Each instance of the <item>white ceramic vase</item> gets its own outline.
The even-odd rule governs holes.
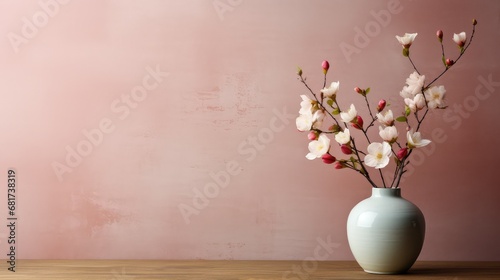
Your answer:
[[[401,197],[401,189],[379,188],[372,188],[372,196],[358,203],[349,214],[347,225],[347,233],[350,248],[358,264],[368,273],[383,274],[398,274],[406,272],[415,262],[422,248],[425,234],[425,219],[419,208],[409,201]]]

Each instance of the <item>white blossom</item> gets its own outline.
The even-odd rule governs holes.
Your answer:
[[[346,112],[342,112],[341,111],[340,116],[343,122],[348,123],[355,119],[357,115],[357,112],[354,105],[355,104],[351,104],[349,110]]]
[[[367,166],[373,167],[377,169],[383,168],[388,165],[389,161],[392,154],[391,147],[387,142],[380,143],[376,142],[372,142],[367,148],[368,154],[365,156],[364,161]]]
[[[425,99],[426,97],[428,107],[431,109],[439,108],[444,106],[444,98],[446,90],[445,90],[444,86],[433,86],[425,91]]]
[[[413,149],[411,148],[416,148],[423,147],[431,143],[431,141],[427,139],[422,139],[421,134],[422,133],[418,132],[413,133],[411,129],[410,131],[407,132],[407,138],[408,148]]]
[[[338,92],[339,88],[339,82],[332,82],[330,86],[327,88],[322,89],[321,91],[325,97],[329,97],[330,98],[334,96]]]
[[[327,136],[327,135],[323,133],[321,134],[320,134],[317,140],[314,140],[310,142],[308,146],[309,152],[306,156],[307,159],[312,160],[318,158],[320,158],[329,151],[330,145],[330,140]]]

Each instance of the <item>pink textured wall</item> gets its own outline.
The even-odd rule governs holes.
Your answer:
[[[499,67],[500,1],[487,1],[317,1],[209,0],[143,1],[61,0],[19,1],[0,1],[0,135],[0,222],[6,223],[7,168],[17,169],[17,237],[19,258],[270,259],[303,259],[314,256],[315,247],[329,241],[328,260],[352,259],[344,229],[350,208],[371,193],[369,183],[349,170],[334,170],[332,166],[305,159],[308,139],[296,131],[295,119],[304,89],[295,76],[296,66],[302,67],[312,86],[321,87],[321,60],[328,59],[331,64],[329,81],[341,81],[340,97],[344,103],[361,101],[351,88],[371,86],[373,102],[383,96],[393,103],[400,102],[398,94],[412,70],[394,36],[410,32],[419,32],[411,54],[421,70],[430,77],[441,71],[439,46],[434,31],[443,29],[448,53],[457,54],[451,34],[470,30],[472,17],[479,21],[477,35],[469,53],[439,82],[446,86],[449,109],[432,113],[422,132],[433,136],[434,144],[421,151],[403,186],[403,196],[417,204],[426,216],[428,229],[421,260],[500,260],[499,192],[497,176],[499,136],[500,74]],[[0,231],[0,255],[6,257],[8,234],[4,225]]]

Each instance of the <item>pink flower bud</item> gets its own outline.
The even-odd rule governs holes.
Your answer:
[[[334,168],[337,169],[343,169],[345,167],[341,162],[337,161],[336,163],[335,161]]]
[[[308,134],[308,139],[312,141],[315,140],[319,139],[318,138],[318,133],[315,131],[310,131]]]
[[[436,33],[436,35],[440,42],[442,42],[443,35],[443,31],[442,30],[438,30]]]
[[[358,115],[352,124],[352,125],[354,128],[362,130],[363,128],[363,122],[364,124],[362,117]]]
[[[325,60],[325,61],[322,62],[323,73],[326,74],[328,72],[329,68],[329,62]]]
[[[404,147],[406,148],[401,148],[397,153],[397,157],[400,161],[404,159],[407,156],[408,148]]]
[[[354,89],[357,93],[362,94],[363,92],[363,90],[358,87],[355,87]]]
[[[344,154],[348,155],[352,154],[352,150],[350,146],[345,144],[342,144],[341,146],[341,150]]]
[[[328,153],[327,153],[322,156],[322,161],[327,164],[331,164],[335,162],[336,160],[336,158],[335,157]]]
[[[448,58],[447,60],[446,58],[446,65],[449,67],[453,65],[454,63],[454,61]]]
[[[380,112],[383,110],[384,110],[384,109],[386,105],[386,101],[383,99],[381,100],[380,100],[377,107],[377,111]]]

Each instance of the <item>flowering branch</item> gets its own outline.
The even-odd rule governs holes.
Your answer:
[[[468,43],[465,32],[454,34],[453,39],[461,51],[455,61],[446,58],[444,47],[442,42],[443,32],[439,29],[436,34],[441,46],[442,58],[445,68],[440,74],[425,86],[425,76],[421,75],[411,57],[409,50],[418,33],[414,33],[396,37],[403,47],[403,55],[408,58],[414,70],[406,80],[406,84],[400,92],[405,104],[405,108],[402,116],[394,118],[392,110],[386,110],[386,101],[382,99],[377,104],[377,112],[375,116],[367,96],[371,88],[361,89],[357,86],[354,90],[363,97],[371,119],[367,126],[352,103],[347,110],[342,110],[337,100],[337,94],[339,90],[339,82],[332,82],[327,88],[327,74],[330,66],[328,61],[323,61],[322,66],[324,77],[323,86],[319,94],[315,93],[307,83],[302,70],[298,68],[299,81],[304,84],[314,99],[310,99],[307,95],[301,95],[302,100],[299,115],[296,120],[297,129],[304,132],[309,131],[308,137],[311,141],[308,146],[309,152],[305,158],[312,160],[320,157],[326,164],[334,164],[335,169],[351,169],[363,175],[374,188],[378,187],[371,177],[367,167],[378,169],[382,187],[398,188],[402,177],[406,171],[406,166],[410,163],[409,158],[415,148],[419,148],[427,145],[432,141],[422,138],[420,131],[421,126],[429,111],[435,109],[442,109],[446,108],[444,101],[445,91],[444,86],[433,86],[451,67],[459,61],[471,44],[475,33],[476,20],[473,20],[472,34]],[[381,170],[389,164],[391,156],[395,158],[396,165],[394,170],[392,182],[388,186]],[[332,155],[331,141],[327,134],[333,134],[342,154],[350,157],[347,159],[338,159]],[[361,149],[356,142],[349,128],[360,130],[368,144],[365,150]],[[405,146],[398,142],[398,131],[395,125],[395,121],[405,123],[407,129]],[[367,131],[379,121],[379,132],[382,142],[372,142]],[[326,115],[334,122],[326,131],[322,129]],[[412,129],[409,117],[414,117],[416,124],[415,129]],[[331,109],[326,108],[325,101]],[[423,109],[423,115],[419,114]]]
[[[448,59],[447,58],[444,62],[446,68],[443,72],[431,81],[427,86],[428,88],[450,69],[450,67],[458,62],[465,52],[468,49],[472,42],[475,34],[475,27],[477,24],[477,20],[473,19],[473,25],[470,39],[467,45],[464,47],[466,40],[466,36],[465,32],[463,32],[459,34],[454,34],[453,40],[456,42],[460,49],[460,53],[459,55],[455,60],[455,61]],[[441,41],[443,59],[445,57],[443,45]]]

